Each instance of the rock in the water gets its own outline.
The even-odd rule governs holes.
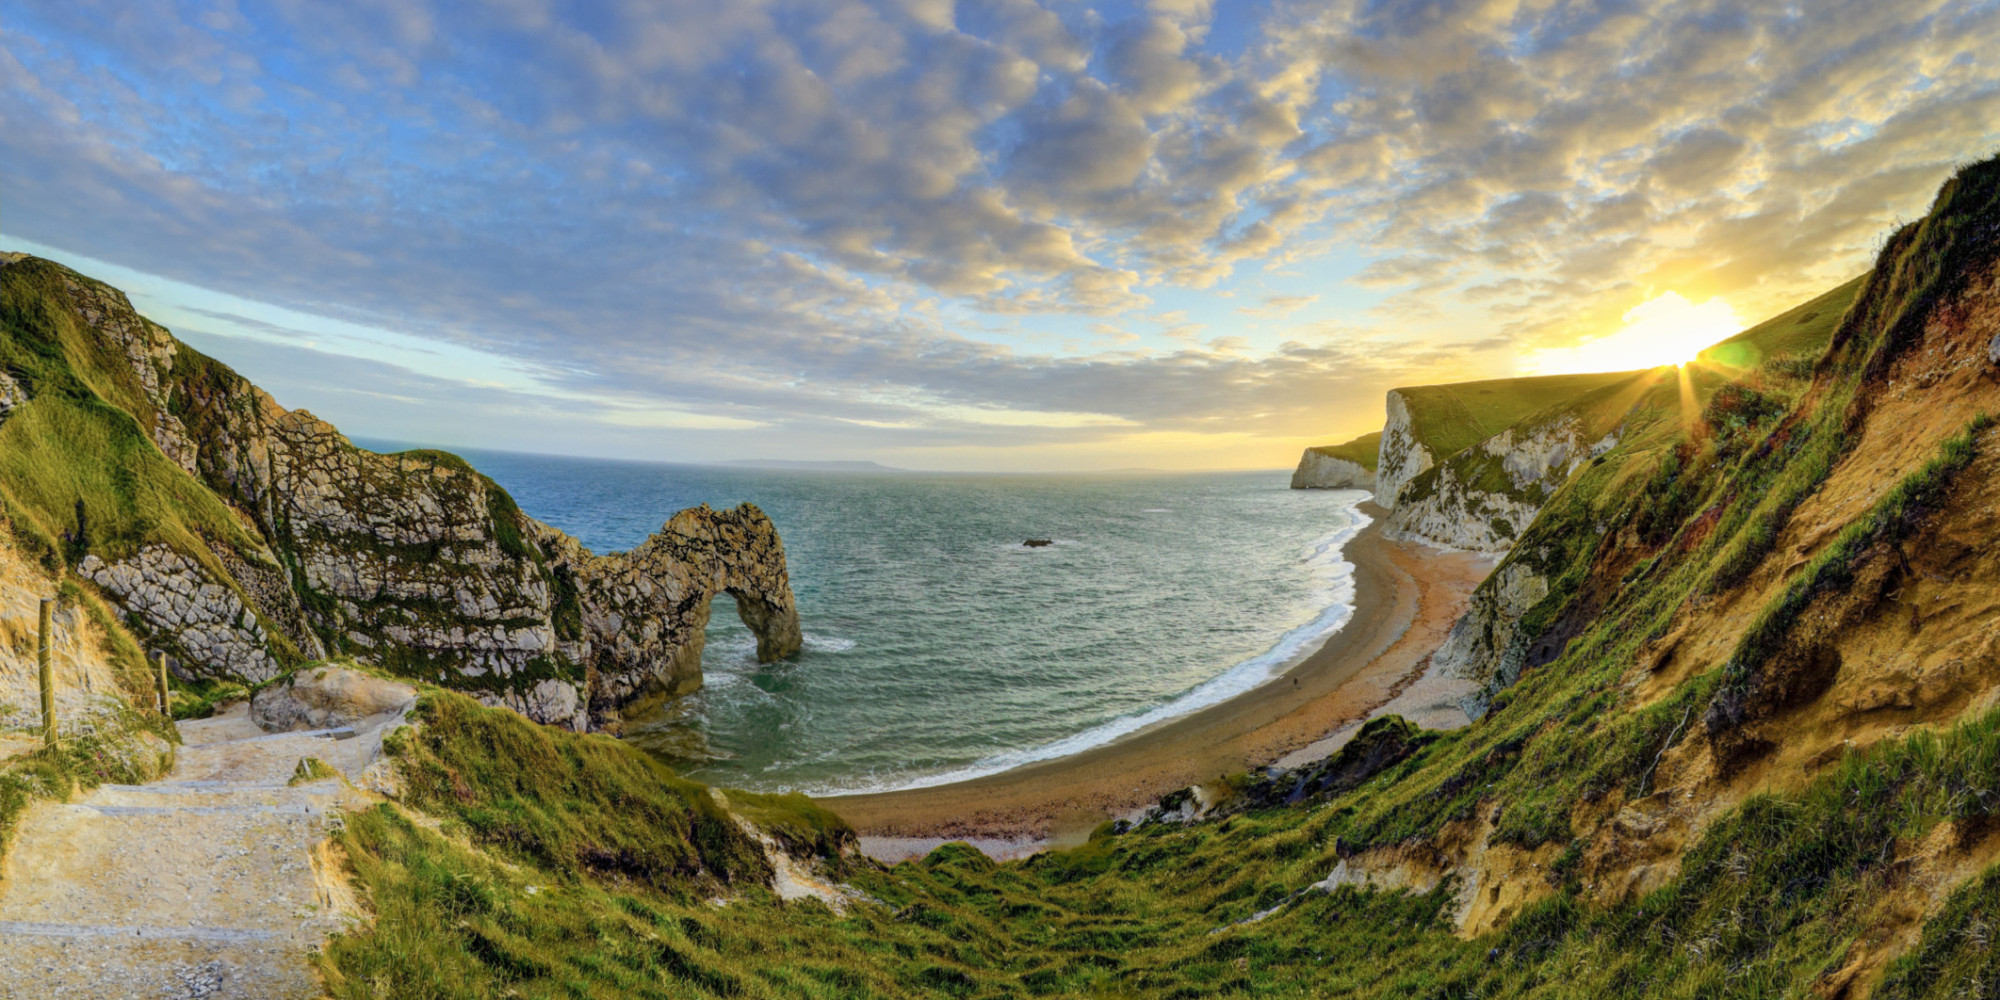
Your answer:
[[[1053,539],[1029,539],[1023,542],[1025,547],[1036,548],[1049,546],[1053,544]]]
[[[372,676],[349,668],[329,666],[306,667],[289,678],[262,689],[251,698],[250,717],[263,730],[274,732],[325,729],[349,725],[375,715],[402,710],[414,700],[415,690],[411,686]]]

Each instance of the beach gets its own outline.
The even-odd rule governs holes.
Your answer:
[[[1390,703],[1449,722],[1451,689],[1421,674],[1494,559],[1383,539],[1384,512],[1368,503],[1362,510],[1375,520],[1345,545],[1344,558],[1354,566],[1354,611],[1348,623],[1277,679],[1233,699],[1077,754],[954,784],[819,799],[862,833],[868,853],[886,861],[911,856],[947,839],[967,839],[996,856],[1017,856],[1043,845],[1081,840],[1097,823],[1129,813],[1172,791],[1275,762],[1309,748],[1331,752],[1344,732]]]

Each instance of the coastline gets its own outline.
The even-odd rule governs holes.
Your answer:
[[[961,782],[885,792],[830,796],[817,800],[854,825],[870,854],[891,859],[922,853],[930,845],[954,838],[1017,845],[1080,839],[1100,822],[1148,804],[1171,791],[1272,762],[1309,746],[1325,745],[1416,684],[1426,662],[1491,566],[1492,559],[1386,540],[1380,535],[1386,512],[1366,502],[1360,509],[1373,520],[1346,543],[1342,557],[1353,565],[1354,606],[1347,624],[1278,678],[1234,698],[1083,752]]]

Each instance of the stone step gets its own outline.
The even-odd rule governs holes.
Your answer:
[[[147,794],[185,794],[192,793],[215,794],[234,794],[245,791],[284,790],[290,787],[289,782],[243,782],[216,780],[202,781],[162,781],[143,785],[107,784],[98,786],[98,791]]]
[[[122,924],[117,925],[56,923],[0,920],[0,937],[99,938],[197,941],[232,943],[249,943],[277,940],[285,936],[268,930],[188,925],[173,926]]]
[[[235,809],[253,812],[290,812],[325,813],[337,810],[342,788],[336,780],[323,780],[294,786],[279,784],[243,785],[224,787],[126,786],[102,786],[69,808],[89,808],[107,816],[145,815],[152,811],[165,810],[195,815],[219,809]]]
[[[167,803],[156,805],[129,805],[104,803],[67,805],[60,808],[84,811],[107,817],[173,815],[318,815],[325,811],[307,803],[263,803],[220,805]]]
[[[303,948],[290,940],[210,935],[205,928],[156,928],[159,934],[147,934],[144,927],[138,934],[96,933],[93,928],[50,933],[0,931],[0,998],[24,1000],[136,1000],[140,998],[200,998],[204,1000],[317,1000],[324,992]]]
[[[157,926],[293,926],[318,914],[319,899],[311,861],[311,848],[328,834],[331,817],[323,810],[299,806],[238,806],[136,807],[69,805],[35,810],[19,829],[10,850],[9,867],[16,875],[0,905],[0,920],[28,923],[91,924],[114,920],[121,924]]]

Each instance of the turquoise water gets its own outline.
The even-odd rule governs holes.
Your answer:
[[[475,465],[509,489],[523,509],[603,552],[630,548],[683,506],[756,502],[774,519],[784,541],[807,644],[794,660],[761,666],[728,598],[717,598],[704,657],[705,688],[633,730],[631,738],[703,781],[759,790],[832,791],[905,787],[965,778],[1086,749],[1153,722],[1221,701],[1270,679],[1345,621],[1351,610],[1350,568],[1338,548],[1366,520],[1354,508],[1362,492],[1290,491],[1284,473],[1061,476],[832,473],[643,464],[468,451]],[[1044,549],[1022,547],[1030,537],[1056,540]]]

